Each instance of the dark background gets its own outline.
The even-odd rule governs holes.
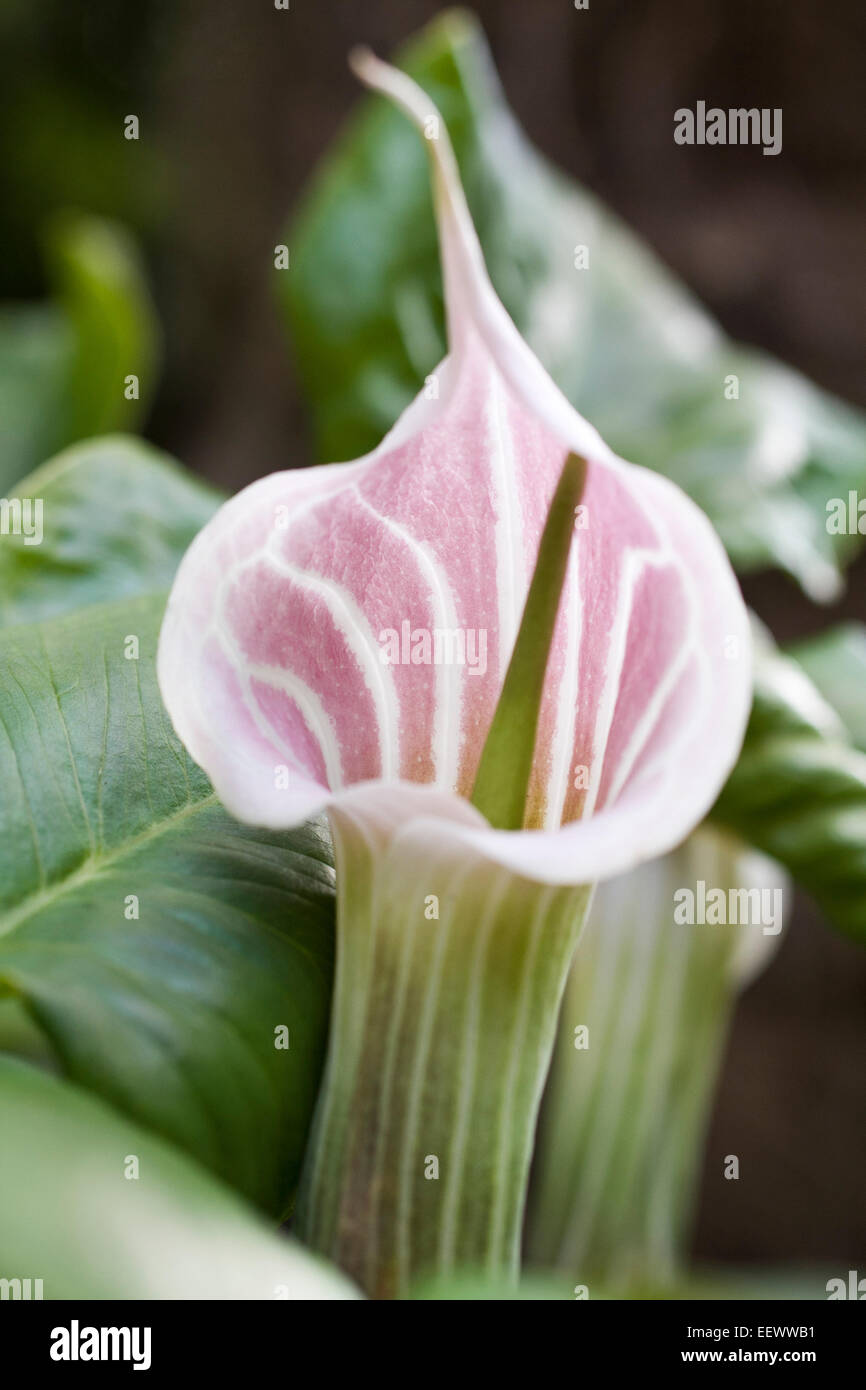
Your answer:
[[[165,333],[166,369],[147,433],[181,460],[231,490],[272,469],[311,462],[304,410],[272,296],[272,250],[303,185],[359,94],[344,57],[358,40],[386,53],[443,8],[418,0],[293,0],[290,13],[274,11],[272,0],[137,0],[137,4],[4,0],[0,29],[6,59],[0,85],[0,168],[9,195],[0,214],[0,296],[33,298],[43,290],[36,232],[49,209],[68,202],[118,216],[134,225],[145,245]],[[733,335],[772,351],[855,404],[866,406],[866,282],[862,264],[866,225],[866,15],[861,0],[594,0],[577,12],[570,0],[477,2],[510,103],[530,136],[544,153],[609,201],[692,287]],[[866,954],[829,931],[800,899],[773,968],[746,992],[738,1010],[709,1139],[696,1236],[698,1255],[747,1262],[826,1262],[834,1275],[856,1266],[866,1275],[866,1126],[863,1097]],[[673,111],[702,99],[716,106],[783,107],[783,152],[773,159],[754,148],[679,148],[672,139]],[[747,598],[783,642],[846,616],[866,619],[863,561],[851,571],[847,597],[832,611],[816,609],[781,575],[754,576],[745,585]],[[139,145],[120,139],[124,115],[142,118]],[[740,1155],[740,1182],[722,1179],[723,1155]]]

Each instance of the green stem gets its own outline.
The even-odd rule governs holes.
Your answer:
[[[331,812],[338,881],[338,953],[330,1048],[298,1204],[297,1225],[301,1239],[339,1264],[373,1297],[401,1297],[418,1276],[471,1268],[515,1277],[533,1134],[567,970],[588,901],[589,889],[541,886],[515,876],[454,844],[407,853],[404,842],[395,847],[401,821],[375,823],[342,806]]]
[[[674,891],[701,878],[719,887],[736,886],[755,861],[745,860],[739,846],[703,830],[678,851],[600,889],[567,984],[551,1075],[543,1108],[530,1210],[528,1245],[532,1264],[564,1267],[579,1282],[608,1290],[665,1288],[681,1274],[709,1113],[730,1018],[749,955],[753,963],[773,947],[774,939],[760,936],[761,929],[674,923]],[[574,1029],[587,1027],[589,1047],[575,1049]]]

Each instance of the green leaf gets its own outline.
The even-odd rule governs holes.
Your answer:
[[[15,487],[11,496],[42,502],[42,540],[36,545],[24,534],[0,535],[0,625],[37,621],[93,603],[167,589],[183,552],[220,503],[220,495],[174,464],[166,455],[132,438],[113,436],[72,446]]]
[[[22,532],[0,535],[0,626],[37,621],[117,596],[138,594],[166,588],[185,549],[218,505],[221,497],[158,451],[130,437],[115,436],[74,446],[43,466],[13,490],[12,497],[42,502],[42,540],[34,547]],[[0,1049],[47,1060],[49,1046],[18,998],[0,999]],[[5,420],[21,395],[7,361],[0,361],[0,412]],[[9,344],[0,327],[0,349]],[[34,313],[34,321],[41,320],[42,310]]]
[[[184,550],[218,504],[219,496],[149,446],[117,436],[70,448],[20,485],[19,494],[43,502],[43,540],[30,546],[22,534],[0,538],[0,618],[0,766],[4,789],[0,815],[0,994],[0,1039],[28,1056],[39,1050],[21,1015],[24,1007],[50,1040],[56,1061],[81,1083],[184,1147],[271,1211],[282,1212],[291,1193],[319,1074],[329,996],[333,925],[333,879],[328,842],[322,824],[281,836],[240,826],[220,808],[204,775],[192,764],[173,735],[157,689],[153,656],[167,588]],[[274,1027],[289,1026],[289,1050],[274,1047]],[[139,898],[139,919],[125,917],[126,898]]]
[[[499,699],[484,743],[471,800],[493,826],[504,829],[521,829],[527,816],[527,803],[544,681],[574,532],[575,514],[585,483],[586,460],[569,453],[553,497],[539,546],[538,554],[519,629]]]
[[[754,703],[741,756],[712,813],[714,820],[735,830],[740,836],[784,865],[801,886],[812,894],[831,922],[866,944],[866,754],[855,748],[843,723],[806,674],[806,669],[790,657],[760,646],[756,663]]]
[[[788,652],[813,682],[822,696],[839,716],[857,747],[866,752],[866,625],[848,622],[788,648]]]
[[[551,169],[528,144],[504,103],[478,23],[462,12],[445,12],[398,59],[436,101],[448,125],[493,283],[521,331],[572,401],[620,454],[675,478],[709,514],[741,569],[774,563],[793,574],[812,597],[831,598],[858,538],[826,534],[826,500],[866,484],[866,426],[862,417],[771,358],[733,344],[653,254],[590,195]],[[365,100],[316,177],[289,234],[293,270],[279,280],[306,390],[312,405],[320,458],[353,458],[376,445],[444,353],[442,295],[425,151],[407,122],[380,99]],[[589,247],[589,269],[575,268],[575,247]],[[739,399],[726,399],[726,377],[739,377]]]
[[[87,215],[67,213],[51,222],[46,239],[46,256],[55,298],[45,304],[5,307],[0,313],[0,417],[4,421],[0,454],[0,493],[58,450],[89,435],[137,427],[154,383],[158,352],[156,320],[134,244],[120,226]],[[140,399],[127,400],[123,391],[127,375],[139,377]]]
[[[63,384],[71,354],[70,331],[53,304],[0,307],[0,419],[2,423],[2,441],[0,445],[0,494],[4,495],[9,486],[57,449],[62,442],[61,414],[63,406]]]
[[[239,1198],[182,1155],[85,1093],[20,1062],[0,1057],[0,1246],[4,1279],[40,1279],[45,1299],[351,1299],[359,1296],[350,1283],[295,1242],[275,1236]],[[137,1177],[129,1177],[132,1157],[137,1161]]]
[[[50,224],[46,238],[49,273],[56,286],[59,305],[71,329],[73,348],[65,382],[64,426],[68,441],[136,426],[153,390],[159,330],[134,242],[122,226],[94,217],[72,212],[56,215]],[[127,400],[123,383],[131,373],[139,379],[139,396]]]
[[[0,640],[0,987],[21,998],[49,1039],[66,1073],[136,1120],[177,1143],[267,1210],[280,1215],[290,1199],[309,1124],[326,1036],[332,966],[333,878],[328,840],[319,824],[282,834],[239,825],[227,814],[172,732],[159,696],[153,659],[165,599],[149,596],[86,609],[40,625],[7,629]],[[275,1046],[281,1027],[288,1028],[288,1048]],[[129,659],[131,637],[138,640],[138,659]]]

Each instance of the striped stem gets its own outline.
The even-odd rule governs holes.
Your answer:
[[[700,878],[717,887],[784,882],[777,868],[726,838],[703,829],[675,853],[600,887],[566,989],[551,1075],[544,1102],[530,1207],[528,1246],[531,1262],[543,1267],[559,1266],[591,1289],[665,1288],[681,1273],[706,1127],[728,1025],[738,991],[776,945],[759,927],[675,924],[674,892]]]
[[[515,1277],[533,1134],[567,970],[589,899],[589,890],[536,885],[447,842],[407,851],[405,835],[393,846],[399,826],[341,806],[331,811],[338,880],[338,953],[330,1048],[298,1203],[297,1226],[301,1238],[341,1266],[371,1297],[402,1297],[418,1276],[469,1268]]]

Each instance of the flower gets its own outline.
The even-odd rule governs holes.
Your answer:
[[[376,451],[354,462],[277,473],[253,484],[224,506],[193,543],[176,577],[161,636],[158,679],[177,732],[231,811],[242,820],[281,828],[299,822],[358,785],[420,783],[451,795],[430,800],[430,835],[459,838],[488,858],[540,880],[573,884],[610,876],[676,846],[710,807],[737,755],[750,702],[749,636],[744,606],[723,549],[705,516],[669,480],[619,460],[561,394],[519,335],[489,282],[444,125],[428,143],[433,165],[448,322],[449,354]],[[498,831],[457,805],[468,797],[514,643],[548,506],[569,450],[588,460],[585,488],[544,689],[527,817],[528,831]],[[353,60],[364,81],[389,93],[423,130],[436,109],[408,77],[363,54]],[[422,659],[440,633],[457,644],[485,643],[485,665]],[[384,660],[397,635],[407,664]]]
[[[738,753],[751,698],[747,614],[721,544],[703,514],[669,481],[617,458],[560,393],[519,335],[489,282],[444,125],[411,79],[362,52],[353,60],[360,77],[391,96],[429,138],[442,259],[449,354],[376,451],[354,462],[275,474],[252,485],[222,508],[190,547],[175,580],[160,638],[157,674],[177,732],[232,814],[253,823],[284,829],[327,807],[336,855],[338,950],[329,1050],[297,1208],[297,1232],[378,1296],[401,1294],[419,1272],[469,1265],[515,1273],[535,1120],[567,972],[594,883],[664,853],[682,840],[710,807]],[[512,653],[534,650],[525,625],[540,610],[552,637],[537,645],[532,714],[511,716]],[[495,785],[517,747],[533,756],[513,814],[485,817],[492,747]],[[555,575],[546,611],[533,606],[537,577]],[[546,569],[548,535],[575,541]],[[580,498],[571,528],[567,483]]]

